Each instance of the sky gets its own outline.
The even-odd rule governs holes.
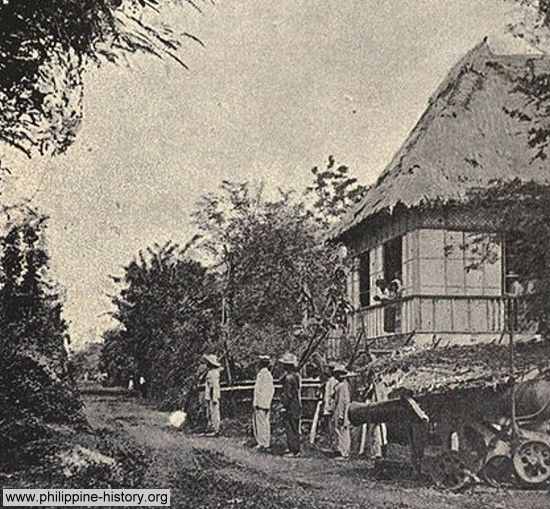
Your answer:
[[[131,58],[130,67],[107,65],[89,71],[85,77],[84,121],[75,144],[61,157],[17,163],[18,168],[3,194],[13,200],[32,195],[33,202],[50,216],[48,238],[53,274],[66,289],[66,313],[76,345],[97,338],[112,323],[106,313],[111,309],[108,294],[116,291],[108,276],[120,271],[142,247],[170,240],[184,244],[194,232],[189,216],[199,195],[212,190],[223,180],[264,180],[271,186],[305,188],[311,167],[324,164],[330,153],[364,183],[371,183],[383,169],[424,110],[430,96],[453,64],[486,35],[494,52],[518,52],[522,48],[503,30],[511,9],[503,0],[221,0],[212,5],[206,2],[202,15],[190,7],[164,10],[159,19],[201,38],[204,48],[188,38],[179,53],[190,69],[186,70],[173,63],[143,56]]]

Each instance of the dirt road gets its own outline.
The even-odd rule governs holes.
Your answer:
[[[250,508],[326,508],[330,507],[404,509],[446,509],[453,508],[476,509],[549,509],[550,495],[540,492],[508,491],[476,486],[466,493],[458,495],[429,488],[412,480],[379,481],[374,479],[368,464],[360,459],[343,464],[311,452],[299,459],[288,459],[266,453],[257,453],[243,445],[243,439],[197,437],[172,429],[167,424],[167,414],[142,405],[138,401],[121,397],[87,396],[85,400],[88,418],[93,427],[121,430],[148,457],[143,487],[158,488],[171,488],[172,507],[181,508],[219,507]]]

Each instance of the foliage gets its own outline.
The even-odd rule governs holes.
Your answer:
[[[349,172],[349,167],[343,164],[337,165],[334,157],[329,155],[326,169],[320,171],[318,167],[314,167],[311,171],[314,177],[314,182],[306,190],[306,196],[314,195],[315,200],[310,207],[311,212],[317,221],[321,223],[328,224],[335,222],[343,216],[349,209],[353,205],[359,202],[365,195],[369,187],[359,184],[356,178],[351,176]]]
[[[125,333],[122,328],[116,327],[104,331],[103,338],[104,342],[101,351],[99,366],[99,370],[104,373],[107,373],[109,382],[113,385],[122,386],[127,386],[128,382],[131,377],[135,377],[137,371],[135,359],[130,353],[133,348],[130,338]]]
[[[549,35],[548,30],[550,27],[550,0],[505,0],[506,2],[519,6],[518,15],[508,26],[509,30],[516,36],[527,41],[530,44],[539,49],[544,50],[547,46],[549,41],[548,37]]]
[[[312,170],[314,181],[301,196],[296,192],[279,190],[274,197],[268,198],[262,185],[253,187],[250,183],[223,182],[217,193],[208,193],[199,202],[193,216],[203,240],[201,246],[223,270],[224,290],[226,305],[226,331],[229,338],[231,354],[246,365],[261,351],[274,355],[288,349],[301,354],[303,363],[323,343],[330,331],[344,323],[349,306],[346,299],[346,277],[338,247],[324,241],[324,237],[331,223],[343,213],[349,205],[364,195],[365,188],[357,184],[345,165],[336,166],[331,155],[326,171]]]
[[[148,382],[154,397],[166,397],[169,387],[180,392],[185,381],[193,372],[210,341],[215,339],[216,322],[213,317],[219,308],[214,277],[208,273],[202,264],[187,257],[184,250],[178,244],[168,243],[163,246],[157,245],[141,253],[126,266],[122,277],[113,277],[114,281],[122,286],[119,293],[112,298],[115,308],[114,316],[122,328],[106,332],[102,360],[102,365],[115,381],[126,384],[130,376],[138,377],[143,375]]]
[[[147,21],[147,14],[157,12],[168,0],[4,0],[0,5],[0,106],[0,140],[19,149],[30,156],[33,151],[54,153],[63,152],[72,143],[81,121],[81,105],[83,90],[82,76],[87,64],[105,61],[118,62],[125,54],[143,52],[160,57],[167,56],[186,66],[177,55],[182,36],[195,38],[189,34],[175,34],[170,28],[155,26]],[[199,6],[188,0],[182,3]]]
[[[288,303],[300,301],[301,290],[300,285],[301,279],[311,285],[311,292],[315,297],[322,296],[323,276],[319,274],[318,260],[319,240],[309,214],[302,203],[293,201],[291,193],[281,193],[273,199],[263,198],[261,190],[254,191],[248,183],[223,182],[219,194],[204,195],[195,214],[196,222],[204,240],[202,246],[216,256],[215,262],[223,264],[228,317],[235,326],[269,324],[288,329],[302,321],[300,309]]]
[[[123,277],[113,279],[122,287],[113,298],[120,327],[106,332],[101,365],[113,382],[126,386],[129,377],[143,374],[150,383],[153,397],[161,398],[166,406],[190,408],[194,388],[200,376],[196,376],[202,353],[217,353],[224,363],[226,377],[248,378],[254,375],[254,365],[258,354],[266,353],[275,358],[287,350],[296,352],[304,363],[316,352],[323,353],[323,342],[331,331],[345,324],[349,305],[346,298],[346,271],[338,247],[323,241],[333,219],[341,214],[346,204],[351,203],[364,192],[344,165],[337,166],[331,157],[327,171],[312,170],[315,182],[303,193],[279,190],[268,195],[264,186],[224,181],[216,191],[204,195],[198,202],[193,216],[198,232],[188,247],[197,239],[196,250],[211,265],[210,269],[186,256],[186,249],[170,243],[147,250],[125,267]]]
[[[520,94],[526,98],[526,103],[529,107],[517,108],[505,111],[518,122],[523,123],[529,123],[528,140],[529,147],[533,149],[533,161],[537,158],[546,159],[548,155],[547,150],[550,143],[550,73],[546,71],[542,72],[540,70],[535,73],[533,65],[528,65],[521,76],[514,78],[515,85],[513,89],[513,93]]]
[[[44,438],[47,423],[71,423],[82,422],[80,403],[67,368],[67,358],[64,343],[68,338],[66,324],[62,317],[62,304],[58,290],[49,278],[48,271],[49,258],[45,246],[45,235],[46,218],[36,214],[30,214],[20,221],[8,226],[6,234],[0,240],[0,407],[2,411],[0,425],[3,429],[0,446],[4,450],[16,450],[24,452],[27,442]]]
[[[529,144],[535,151],[535,158],[546,159],[548,146],[550,142],[550,72],[534,72],[534,66],[530,65],[522,76],[518,79],[515,91],[522,94],[528,99],[528,104],[534,105],[534,111],[515,110],[508,113],[519,122],[528,122],[533,125],[529,132]],[[519,16],[509,26],[510,31],[517,37],[521,38],[541,52],[548,53],[550,46],[550,0],[505,0],[519,6]]]
[[[550,186],[536,183],[516,180],[509,182],[496,182],[488,188],[472,193],[470,204],[479,210],[499,218],[500,226],[506,235],[507,271],[516,273],[524,289],[529,290],[529,294],[523,297],[527,300],[526,319],[538,321],[541,332],[547,334],[550,321],[550,300],[548,290],[550,286]],[[481,249],[481,254],[491,255]]]
[[[40,441],[40,448],[34,441],[28,451],[32,456],[23,458],[18,452],[14,455],[9,475],[3,477],[0,471],[0,477],[5,488],[39,488],[48,484],[65,489],[96,488],[108,489],[113,488],[138,488],[143,485],[144,477],[152,452],[148,449],[144,450],[126,433],[119,429],[104,428],[95,429],[93,434],[87,429],[76,429],[62,428],[50,429],[48,434]],[[104,461],[105,457],[115,460],[112,464]]]
[[[98,342],[92,342],[86,344],[84,348],[71,354],[70,359],[70,366],[75,379],[82,379],[87,376],[89,380],[97,379],[100,374],[100,359],[103,348],[103,344]]]

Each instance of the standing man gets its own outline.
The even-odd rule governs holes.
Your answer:
[[[335,398],[335,389],[338,383],[338,381],[334,375],[334,369],[336,365],[333,361],[328,366],[329,377],[324,386],[323,403],[323,424],[329,438],[329,447],[331,451],[334,449],[334,436],[335,432],[333,424],[334,422],[333,416],[335,404],[334,396]]]
[[[351,402],[350,390],[347,378],[348,374],[347,369],[342,365],[337,365],[334,369],[334,374],[338,382],[335,389],[335,402],[333,419],[335,434],[335,445],[340,456],[336,459],[341,460],[348,460],[351,447],[350,423],[348,415],[348,409]]]
[[[139,388],[142,398],[145,399],[147,394],[146,380],[142,374],[139,378]]]
[[[270,362],[270,357],[262,354],[259,358],[259,365],[260,369],[257,375],[254,388],[253,403],[254,412],[253,417],[253,425],[254,433],[257,444],[256,449],[261,450],[269,450],[271,437],[270,412],[274,391],[274,386],[272,374],[269,370]]]
[[[215,436],[219,435],[221,422],[220,413],[220,399],[221,395],[220,384],[220,373],[221,365],[216,355],[203,355],[207,365],[207,372],[205,382],[205,401],[207,406],[208,422],[208,427],[211,431],[206,435],[211,436]]]
[[[298,372],[298,361],[296,355],[287,352],[279,361],[285,370],[285,374],[281,380],[282,386],[281,400],[283,407],[283,415],[289,452],[284,456],[289,457],[300,457],[301,441],[300,422],[302,409],[300,392],[301,390],[301,383],[300,376]]]

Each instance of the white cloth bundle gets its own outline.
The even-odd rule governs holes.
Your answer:
[[[184,412],[180,410],[174,412],[170,414],[169,420],[169,424],[174,427],[177,428],[181,428],[184,424],[186,420],[187,416],[185,412]]]

